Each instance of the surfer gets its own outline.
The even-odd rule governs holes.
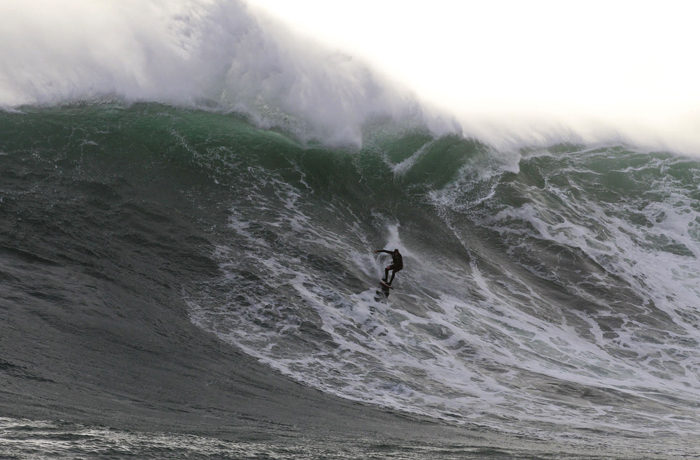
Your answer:
[[[390,251],[383,249],[381,250],[376,250],[375,253],[386,253],[392,255],[392,263],[385,268],[385,274],[382,280],[384,282],[388,285],[391,285],[395,275],[398,271],[402,270],[403,266],[402,256],[397,248],[393,250],[395,251]],[[391,269],[392,273],[391,277],[388,281],[388,273]]]

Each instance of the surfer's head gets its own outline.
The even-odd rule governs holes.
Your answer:
[[[399,249],[397,248],[395,248],[393,252],[395,254],[399,254]]]

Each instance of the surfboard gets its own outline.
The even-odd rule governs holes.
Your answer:
[[[375,291],[375,301],[380,301],[389,297],[391,289],[393,289],[393,288],[384,282],[380,280],[379,287],[380,288]]]
[[[394,288],[382,280],[380,280],[380,284],[383,288],[392,289]]]

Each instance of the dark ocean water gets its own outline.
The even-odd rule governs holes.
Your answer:
[[[690,457],[698,455],[700,376],[700,287],[700,161],[621,145],[559,145],[505,152],[457,135],[436,136],[419,129],[389,130],[380,124],[367,127],[363,148],[332,148],[300,143],[284,133],[254,127],[240,116],[152,104],[104,103],[32,108],[0,114],[0,455],[9,457],[314,458],[463,458]],[[379,248],[401,248],[405,263],[388,298],[376,283],[387,260],[372,253]]]

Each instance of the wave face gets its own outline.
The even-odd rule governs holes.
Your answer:
[[[416,133],[381,139],[357,153],[278,145],[256,155],[241,155],[232,148],[216,179],[233,185],[228,238],[214,251],[223,275],[205,283],[189,301],[194,322],[298,381],[347,398],[451,420],[540,434],[554,426],[610,432],[690,434],[698,429],[698,296],[700,220],[697,186],[700,162],[663,153],[641,152],[622,146],[593,147],[562,145],[505,156],[473,140]],[[380,247],[401,249],[406,264],[387,299],[375,286],[386,261],[371,254]]]
[[[32,313],[18,306],[34,298],[50,306],[46,331],[32,327],[32,336],[48,341],[59,330],[79,345],[107,318],[119,325],[125,314],[113,303],[127,287],[141,296],[138,325],[122,330],[147,349],[153,334],[169,336],[168,311],[150,304],[169,304],[162,290],[185,300],[191,322],[303,384],[342,397],[392,409],[544,439],[590,442],[596,437],[633,444],[643,435],[673,445],[674,440],[689,439],[698,429],[700,315],[697,308],[700,247],[700,161],[620,146],[557,145],[544,149],[498,152],[475,140],[414,130],[398,134],[375,131],[360,151],[303,146],[284,134],[254,127],[241,117],[151,104],[83,104],[0,113],[4,262],[0,280],[7,288],[12,337],[28,323],[15,316]],[[4,371],[38,383],[57,373],[54,362],[12,347],[21,357],[3,364]],[[401,248],[405,263],[388,298],[377,288],[385,259],[372,253],[381,248]],[[153,273],[147,260],[167,256]],[[65,314],[69,325],[54,326]],[[36,286],[20,281],[42,279]]]

